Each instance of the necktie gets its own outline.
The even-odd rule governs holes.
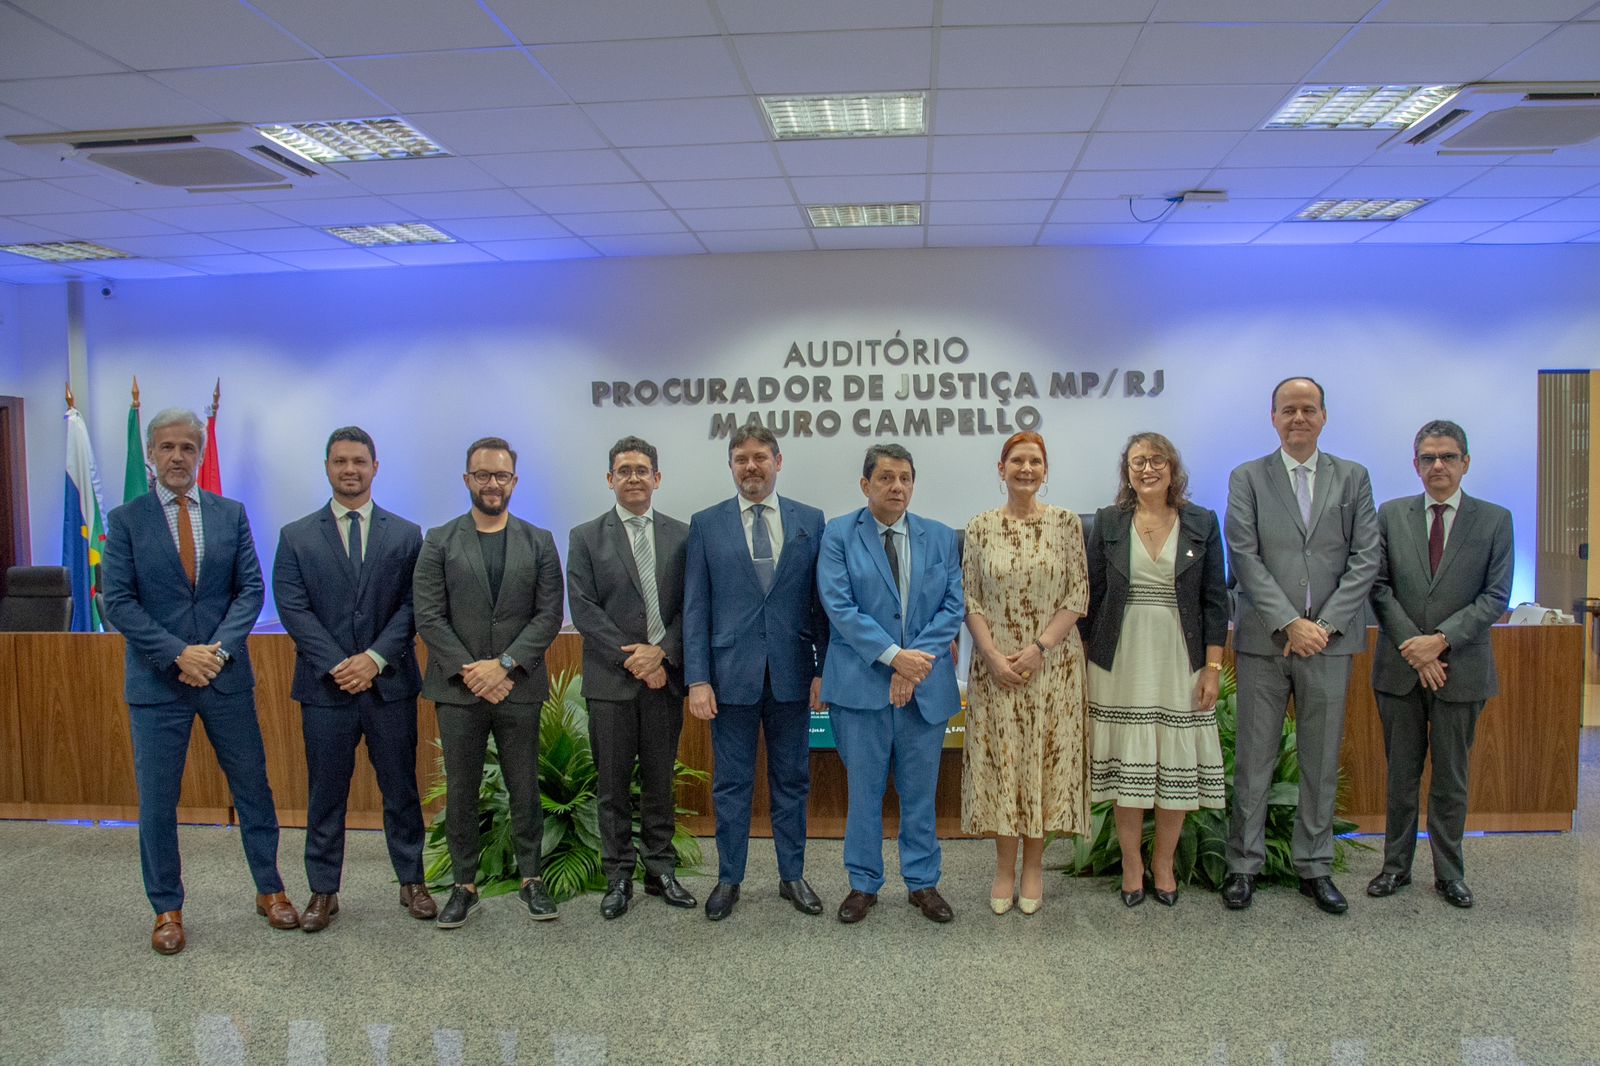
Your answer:
[[[665,634],[665,627],[661,616],[655,570],[656,566],[652,539],[649,534],[649,524],[644,516],[636,516],[627,520],[632,529],[632,549],[640,580],[647,620],[647,638],[649,643],[659,645]]]
[[[359,577],[363,561],[361,527],[361,514],[357,511],[350,511],[347,516],[349,524],[347,542],[348,554],[353,574]]]
[[[180,561],[184,572],[191,586],[195,585],[197,578],[196,547],[189,509],[189,502],[186,496],[179,495],[176,499],[178,510],[177,520],[178,546]]]
[[[886,528],[883,535],[884,545],[891,574],[897,593],[901,591],[901,584],[900,563],[895,542],[895,530]]]
[[[752,517],[752,557],[760,584],[764,594],[770,591],[775,579],[775,561],[773,555],[769,529],[763,514],[768,508],[763,504],[753,504],[750,509]]]
[[[1302,519],[1309,529],[1310,524],[1312,499],[1309,478],[1310,469],[1303,464],[1295,468],[1296,481],[1295,490],[1296,498]]]
[[[1436,574],[1443,554],[1445,537],[1443,520],[1446,504],[1431,504],[1431,509],[1433,513],[1428,543],[1428,549],[1430,569],[1430,575]]]

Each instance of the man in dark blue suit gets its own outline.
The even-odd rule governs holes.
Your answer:
[[[171,409],[158,413],[147,426],[147,456],[156,471],[155,490],[110,512],[102,575],[105,615],[125,638],[125,684],[138,789],[141,864],[145,887],[156,916],[151,942],[157,953],[176,954],[186,945],[181,911],[184,900],[176,812],[193,721],[198,714],[228,781],[239,820],[245,854],[257,888],[256,909],[275,928],[296,929],[299,915],[284,893],[276,862],[279,830],[254,700],[254,679],[246,641],[263,605],[264,587],[245,509],[238,502],[200,491],[195,483],[205,444],[205,426],[192,411]]]
[[[352,426],[334,430],[325,449],[325,470],[333,494],[330,503],[282,529],[274,566],[274,593],[282,623],[297,645],[291,697],[300,703],[309,782],[305,861],[311,896],[300,922],[307,933],[323,930],[338,912],[348,797],[357,747],[364,738],[383,798],[385,839],[400,888],[400,902],[415,919],[433,919],[438,910],[424,883],[422,860],[424,829],[416,778],[417,706],[420,678],[415,656],[411,577],[421,545],[420,527],[374,504],[370,489],[378,468],[373,441],[363,429]]]
[[[946,525],[908,513],[916,476],[911,454],[898,444],[878,444],[867,449],[861,484],[868,506],[830,521],[823,536],[817,582],[832,627],[820,698],[829,705],[838,749],[849,779],[844,859],[851,890],[839,906],[839,921],[852,925],[865,917],[884,881],[882,854],[884,794],[891,768],[900,802],[900,861],[910,900],[930,921],[949,922],[954,914],[937,889],[942,857],[936,834],[935,800],[946,722],[961,709],[951,649],[966,613],[956,534]]]
[[[776,495],[775,484],[783,461],[775,436],[763,426],[742,426],[729,437],[729,465],[739,495],[693,515],[688,536],[684,604],[684,672],[692,715],[710,721],[715,764],[713,790],[719,860],[718,883],[706,901],[707,918],[720,921],[733,910],[745,872],[758,734],[765,733],[772,828],[778,862],[780,895],[806,914],[821,914],[822,903],[804,877],[807,802],[810,782],[808,707],[822,710],[819,698],[827,623],[816,594],[816,559],[823,526],[822,511]]]

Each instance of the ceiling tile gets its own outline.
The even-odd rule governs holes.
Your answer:
[[[482,190],[390,195],[387,199],[413,213],[419,218],[434,219],[458,219],[513,215],[532,212],[527,201],[509,189],[480,189]]]
[[[807,218],[799,208],[794,206],[772,206],[717,209],[699,209],[682,211],[679,216],[689,229],[702,234],[708,231],[778,229],[789,228],[804,229],[807,225]]]
[[[169,261],[175,265],[211,275],[224,275],[287,272],[297,269],[287,264],[264,256],[245,254],[225,254],[208,256],[178,257]]]
[[[583,110],[613,146],[626,147],[765,141],[768,137],[766,126],[758,114],[758,106],[746,96],[589,104]]]
[[[706,232],[699,235],[702,243],[712,253],[732,253],[774,251],[809,251],[815,247],[808,229],[779,229],[775,230],[761,230]]]
[[[1497,197],[1556,197],[1576,195],[1600,183],[1600,168],[1586,167],[1516,167],[1500,166],[1457,190],[1459,195]]]
[[[559,185],[589,182],[625,182],[637,180],[638,176],[616,151],[609,150],[576,150],[521,153],[473,157],[473,161],[485,171],[509,186]]]
[[[1011,171],[1066,171],[1072,168],[1087,137],[1080,134],[994,134],[963,136],[938,136],[933,139],[933,169],[938,172]]]
[[[1228,223],[1199,223],[1195,224],[1166,224],[1159,226],[1145,243],[1154,245],[1239,244],[1250,242],[1270,227],[1266,224]]]
[[[496,154],[534,151],[597,148],[606,147],[606,140],[595,130],[580,108],[573,105],[552,105],[540,107],[484,109],[410,114],[413,124],[442,146],[458,155]]]
[[[812,230],[812,235],[818,247],[827,250],[897,248],[919,248],[924,246],[924,233],[922,227],[902,226],[904,227],[834,228]]]
[[[1073,174],[1062,193],[1063,198],[1112,199],[1128,196],[1134,196],[1159,199],[1200,187],[1205,183],[1208,171],[1200,169],[1177,170],[1081,171]]]
[[[792,33],[735,37],[734,45],[753,90],[760,94],[877,91],[928,88],[931,64],[933,35],[931,30],[875,30],[829,33]]]
[[[801,177],[791,180],[795,196],[803,204],[894,202],[913,202],[923,200],[929,180],[923,173],[899,175],[858,175],[838,177]]]
[[[884,28],[931,26],[933,14],[933,0],[876,0],[868,5],[856,0],[809,0],[805,3],[773,3],[769,0],[717,0],[717,7],[730,34],[745,34],[833,30],[860,30]]]
[[[485,242],[480,245],[481,249],[502,260],[513,261],[540,260],[559,260],[597,257],[599,253],[586,242],[575,238],[562,238],[543,240],[520,240]]]
[[[593,238],[588,242],[603,254],[609,256],[680,255],[703,253],[704,248],[691,233],[601,237]]]
[[[100,54],[11,8],[0,8],[0,69],[7,80],[43,77],[119,72],[125,69],[122,65]]]
[[[693,180],[711,174],[726,178],[777,177],[780,171],[770,145],[764,144],[746,144],[622,149],[621,154],[647,181]]]
[[[71,239],[80,239],[69,230],[49,228],[36,224],[36,218],[31,218],[25,222],[12,219],[0,218],[0,244],[48,243]],[[71,218],[68,216],[37,216],[37,218]]]
[[[1595,59],[1600,53],[1600,23],[1590,22],[1562,27],[1494,72],[1494,79],[1498,81],[1523,81],[1594,80],[1600,76],[1600,63]],[[1521,4],[1507,9],[1521,12]]]
[[[335,164],[330,168],[360,187],[377,194],[440,192],[491,188],[499,183],[468,158],[441,156],[428,158],[385,160]]]
[[[548,217],[537,215],[467,218],[451,220],[448,224],[449,232],[460,239],[477,243],[547,239],[570,237],[569,231]]]
[[[1162,221],[1178,224],[1237,222],[1281,222],[1290,218],[1306,204],[1302,198],[1287,199],[1234,199],[1220,204],[1188,203],[1180,204]]]
[[[273,212],[242,203],[218,203],[192,206],[147,209],[143,214],[147,217],[192,232],[211,232],[225,230],[245,230],[289,226],[293,224]]]
[[[1154,225],[1129,223],[1125,224],[1083,224],[1049,225],[1044,228],[1038,243],[1045,245],[1101,245],[1140,244],[1156,229]]]
[[[127,259],[123,260],[109,260],[78,264],[79,270],[92,276],[131,280],[206,276],[198,271],[155,259]]]
[[[359,225],[413,220],[412,213],[387,200],[376,197],[346,197],[333,199],[272,203],[270,210],[294,221],[313,226]]]
[[[1156,0],[1009,0],[1001,5],[989,0],[945,0],[942,20],[944,26],[1049,23],[1094,23],[1143,22],[1154,8]]]
[[[273,253],[285,251],[300,251],[348,248],[347,244],[320,230],[297,226],[288,228],[250,231],[222,232],[209,234],[213,239],[250,252]]]
[[[1436,168],[1424,166],[1407,167],[1357,168],[1322,191],[1325,196],[1335,198],[1402,198],[1446,196],[1485,172],[1487,168]]]
[[[1473,239],[1468,243],[1519,244],[1537,244],[1564,243],[1586,236],[1600,228],[1600,221],[1547,222],[1519,221],[1504,224]]]
[[[1378,0],[1162,0],[1151,17],[1153,22],[1268,22],[1281,21],[1340,22],[1351,23],[1361,20],[1376,4]]]
[[[658,195],[671,207],[681,209],[704,208],[724,206],[761,206],[790,203],[794,199],[785,180],[776,177],[739,180],[698,180],[657,182],[653,187]]]
[[[1166,200],[1145,198],[1134,200],[1105,198],[1101,199],[1066,199],[1056,202],[1049,216],[1049,222],[1053,224],[1074,223],[1111,223],[1124,224],[1133,223],[1140,219],[1156,219],[1172,206]]]
[[[0,281],[18,284],[46,284],[66,281],[77,272],[65,269],[62,265],[44,263],[28,259],[0,254]]]
[[[1362,224],[1323,223],[1317,222],[1287,222],[1272,227],[1254,239],[1251,243],[1256,245],[1273,244],[1303,245],[1318,244],[1347,244],[1359,241],[1372,234],[1374,230]]]
[[[1121,78],[1125,84],[1235,84],[1247,81],[1252,84],[1298,83],[1341,37],[1344,26],[1287,24],[1234,26],[1154,24],[1145,28]]]
[[[1407,216],[1407,221],[1443,222],[1476,221],[1506,222],[1530,216],[1539,209],[1555,202],[1547,198],[1480,198],[1450,197],[1424,205]]]
[[[1326,61],[1315,69],[1306,79],[1333,84],[1453,82],[1474,82],[1485,78],[1549,32],[1551,27],[1542,24],[1466,25],[1431,24],[1425,25],[1367,25],[1354,32]]]
[[[1111,170],[1214,168],[1239,142],[1242,135],[1235,132],[1155,132],[1151,133],[1094,133],[1078,165],[1084,169]]]
[[[555,213],[652,210],[661,208],[663,204],[650,186],[642,183],[622,183],[544,187],[529,189],[524,192],[524,198],[545,212]]]
[[[1494,227],[1494,223],[1472,222],[1430,223],[1403,219],[1383,226],[1362,222],[1346,222],[1326,223],[1330,226],[1342,226],[1347,225],[1361,229],[1373,227],[1373,231],[1361,239],[1363,244],[1387,244],[1391,243],[1408,244],[1453,244],[1463,242]]]
[[[40,179],[0,182],[0,212],[9,215],[27,215],[95,210],[104,208],[104,204],[61,188],[50,182]]]
[[[671,211],[608,212],[558,215],[552,218],[580,237],[593,237],[640,234],[678,233],[685,227]]]
[[[795,176],[908,173],[923,173],[927,167],[928,141],[919,137],[887,137],[882,138],[800,141],[777,144],[777,151],[787,172]]]
[[[175,227],[131,211],[91,211],[65,214],[28,215],[27,222],[56,232],[76,240],[96,240],[106,238],[168,234],[180,231]],[[2,243],[18,243],[15,239]]]
[[[107,3],[100,0],[15,0],[18,5],[69,36],[136,69],[144,70],[252,63],[308,58],[307,52],[271,24],[254,14],[247,5],[209,0],[161,0],[159,4]]]
[[[257,10],[326,56],[351,56],[497,46],[509,43],[506,35],[476,4],[408,4],[401,13],[391,0],[340,0],[335,4],[318,0],[252,0]]]
[[[131,73],[0,82],[0,102],[37,116],[69,130],[96,130],[215,122],[222,118],[218,112],[196,103],[144,75]]]
[[[932,97],[931,120],[933,132],[940,135],[966,134],[1082,132],[1090,129],[1109,95],[1109,89],[1098,87],[1072,88],[960,89],[942,89]]]
[[[1208,183],[1237,197],[1313,197],[1349,171],[1344,167],[1273,167],[1269,168],[1221,168],[1209,176]]]
[[[232,197],[241,201],[268,204],[274,203],[365,196],[370,195],[365,189],[332,173],[286,188],[243,189],[231,194]]]
[[[339,60],[339,66],[391,106],[403,112],[470,110],[491,101],[500,108],[565,103],[558,91],[518,49],[504,49],[420,54]]]
[[[372,249],[375,254],[399,264],[411,266],[438,265],[498,261],[496,257],[469,244],[425,244],[401,246],[382,246]]]
[[[929,225],[927,233],[927,245],[931,247],[984,246],[1023,246],[1032,245],[1039,233],[1040,227],[1036,225],[955,225],[947,226]]]
[[[1268,119],[1297,86],[1290,84],[1253,85],[1123,86],[1115,90],[1096,127],[1096,131],[1244,131],[1256,129]]]
[[[931,226],[1029,224],[1035,228],[1044,221],[1052,205],[1052,200],[1034,200],[934,202],[930,204],[923,218]]]
[[[931,180],[931,198],[935,200],[986,200],[1055,198],[1062,186],[1061,175],[1048,172],[1030,172],[1032,173],[934,174]]]
[[[746,89],[721,37],[699,37],[640,41],[614,41],[602,43],[549,45],[532,49],[536,59],[575,102],[585,102],[739,95]]]
[[[196,195],[184,189],[138,184],[128,179],[108,177],[97,172],[92,175],[48,179],[49,185],[94,200],[96,209],[108,205],[113,207],[135,209],[172,206],[188,206],[196,203]]]
[[[1587,197],[1575,197],[1560,201],[1550,206],[1527,214],[1523,221],[1534,222],[1551,222],[1582,221],[1600,224],[1600,195]],[[35,217],[34,222],[41,221]]]
[[[388,113],[383,102],[354,85],[333,66],[320,60],[234,67],[156,72],[151,75],[156,81],[234,122],[253,123],[310,121],[341,118],[374,117]]]
[[[148,258],[159,258],[169,256],[194,256],[216,254],[226,254],[234,250],[228,246],[207,237],[195,234],[175,234],[170,235],[118,238],[110,246],[136,256]]]
[[[1594,0],[1520,0],[1512,5],[1500,0],[1390,0],[1379,6],[1372,16],[1372,22],[1535,22],[1566,21],[1593,6]]]
[[[684,37],[716,34],[719,30],[704,0],[651,0],[647,4],[633,0],[585,0],[581,4],[567,0],[499,0],[492,6],[520,40],[531,44],[577,41],[600,41],[652,37]]]
[[[1388,131],[1334,131],[1269,130],[1247,133],[1227,158],[1226,165],[1233,167],[1312,166],[1351,166],[1361,163],[1393,135]]]
[[[940,33],[938,83],[940,88],[1002,88],[1028,86],[1113,85],[1141,30],[1138,26],[1037,27],[953,29]]]
[[[355,269],[392,266],[398,265],[364,250],[347,246],[339,249],[308,251],[289,251],[273,254],[275,259],[306,270]]]

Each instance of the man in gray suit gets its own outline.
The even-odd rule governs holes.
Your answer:
[[[472,443],[463,479],[473,500],[470,512],[427,533],[415,566],[413,598],[416,627],[429,652],[422,695],[436,702],[447,780],[446,827],[454,880],[452,894],[436,920],[440,929],[463,925],[479,902],[476,883],[480,853],[478,799],[489,735],[494,736],[510,802],[514,849],[522,879],[520,896],[534,920],[554,919],[558,913],[541,880],[542,813],[538,779],[540,709],[550,690],[544,657],[561,626],[563,587],[560,562],[551,533],[507,513],[516,482],[516,454],[504,439],[489,437]]]
[[[1469,756],[1477,720],[1485,701],[1499,691],[1489,629],[1507,608],[1513,569],[1513,524],[1507,509],[1466,496],[1459,486],[1471,463],[1466,434],[1457,423],[1435,419],[1422,426],[1414,440],[1414,466],[1426,492],[1388,501],[1378,511],[1381,557],[1371,596],[1381,629],[1372,675],[1388,760],[1386,837],[1383,869],[1367,886],[1369,896],[1386,897],[1410,883],[1418,819],[1418,795],[1424,760],[1432,751],[1432,776],[1427,813],[1436,889],[1454,907],[1471,907],[1474,899],[1463,878],[1462,841],[1467,813]]]
[[[571,530],[568,559],[568,595],[573,623],[583,638],[583,693],[588,705],[591,746],[598,774],[599,823],[607,890],[601,901],[602,917],[613,920],[628,911],[637,854],[633,839],[631,789],[636,764],[641,782],[640,827],[647,894],[661,896],[669,906],[693,908],[698,902],[676,879],[674,770],[683,720],[683,601],[687,524],[652,509],[652,498],[661,481],[657,448],[641,438],[627,435],[611,446],[606,478],[617,502],[596,518]]]
[[[1222,900],[1230,910],[1248,907],[1264,861],[1267,805],[1288,699],[1294,699],[1301,782],[1291,855],[1305,893],[1326,913],[1344,913],[1348,904],[1331,879],[1333,852],[1332,828],[1351,656],[1365,648],[1367,598],[1378,566],[1379,538],[1368,473],[1363,466],[1318,451],[1318,440],[1326,421],[1324,390],[1312,378],[1294,377],[1279,383],[1272,393],[1271,417],[1282,448],[1236,468],[1230,478],[1225,534],[1240,593],[1234,638],[1238,687],[1238,715],[1234,793]]]

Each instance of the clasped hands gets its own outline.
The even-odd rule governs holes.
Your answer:
[[[357,694],[370,689],[379,671],[377,662],[364,651],[348,657],[337,664],[328,673],[342,691],[351,694]]]
[[[1018,651],[1007,655],[995,650],[985,654],[985,660],[991,674],[1003,690],[1019,688],[1029,683],[1042,665],[1043,656],[1036,644],[1031,642]]]
[[[894,672],[890,681],[890,702],[892,707],[899,708],[908,704],[913,696],[917,685],[928,677],[935,661],[935,656],[923,651],[903,648],[892,658],[891,665]]]
[[[629,654],[623,665],[636,679],[643,682],[651,689],[661,689],[667,684],[667,676],[664,666],[664,651],[657,645],[645,643],[635,643],[621,646],[620,650]]]
[[[1420,683],[1431,691],[1437,691],[1446,683],[1448,664],[1440,658],[1449,645],[1442,635],[1436,633],[1411,637],[1400,644],[1398,650],[1407,663],[1417,671]]]
[[[201,688],[208,686],[225,664],[218,654],[222,645],[218,642],[210,644],[186,646],[176,660],[180,681],[192,687]]]
[[[1326,648],[1331,634],[1314,621],[1304,618],[1296,618],[1282,629],[1287,641],[1282,656],[1287,657],[1293,655],[1308,658],[1320,653]]]
[[[513,688],[513,683],[507,672],[497,659],[485,659],[466,664],[460,669],[463,681],[474,695],[490,704],[497,704],[503,701]]]

